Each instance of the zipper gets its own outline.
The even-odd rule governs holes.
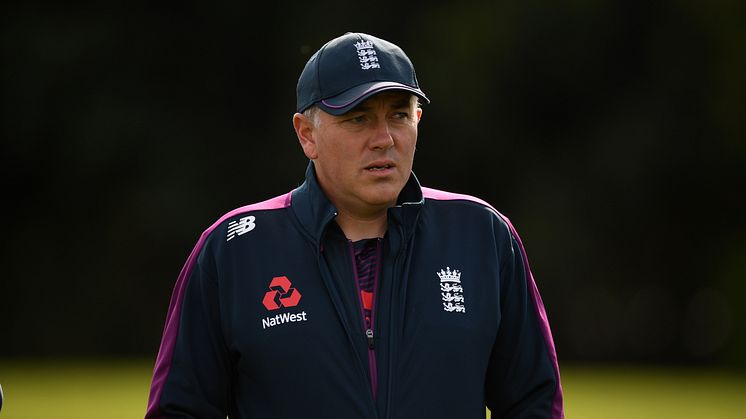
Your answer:
[[[368,350],[369,371],[371,390],[374,403],[377,398],[378,381],[375,348],[375,336],[374,332],[376,312],[379,274],[381,263],[381,239],[377,239],[376,248],[376,258],[374,270],[373,299],[371,307],[370,322],[366,324],[365,312],[363,305],[362,295],[358,273],[354,248],[352,242],[348,240],[349,249],[351,257],[353,271],[359,304],[362,325],[365,330]]]
[[[375,349],[374,344],[374,333],[371,327],[366,330],[366,336],[368,341],[368,345],[370,350],[374,350]]]
[[[378,294],[380,294],[378,288],[378,284],[382,262],[382,239],[378,238],[376,242],[376,261],[374,269],[373,299],[371,303],[371,314],[370,325],[366,333],[366,337],[368,338],[369,350],[369,363],[371,364],[373,397],[375,402],[377,397],[378,379],[374,339],[375,322],[376,318]]]
[[[395,288],[394,284],[399,284],[403,271],[404,266],[400,266],[403,262],[406,267],[408,244],[402,226],[398,225],[399,238],[401,241],[400,247],[394,255],[394,259],[391,268],[391,285],[389,291],[389,296],[390,304],[398,306],[399,310],[404,310],[404,304],[399,304],[394,300]],[[393,378],[394,376],[393,366],[395,362],[390,361],[388,367],[388,381],[386,387],[387,392],[385,408],[383,417],[388,418],[391,410],[391,396],[394,386]],[[395,345],[395,339],[398,333],[392,332],[397,329],[394,327],[395,317],[393,314],[389,316],[388,330],[391,331],[389,342],[389,354],[396,354],[394,349]],[[399,298],[403,298],[405,294],[401,294]],[[399,324],[403,327],[403,323]],[[393,359],[393,355],[389,356]]]

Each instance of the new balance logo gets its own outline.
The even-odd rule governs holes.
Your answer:
[[[256,227],[255,220],[255,216],[249,216],[238,219],[240,221],[231,221],[228,223],[227,238],[226,242],[231,240],[238,235],[239,236],[244,234],[252,230]]]

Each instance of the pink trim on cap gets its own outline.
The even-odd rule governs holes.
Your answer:
[[[322,104],[327,107],[335,109],[339,109],[348,106],[363,97],[371,93],[384,90],[396,89],[400,89],[416,93],[420,96],[423,95],[419,89],[403,84],[396,82],[387,82],[390,84],[382,85],[377,84],[366,90],[351,100],[341,105],[335,105],[328,103],[326,99],[321,100]]]
[[[554,343],[545,308],[537,286],[529,265],[528,258],[521,240],[516,230],[508,218],[500,213],[496,209],[486,202],[478,198],[472,196],[447,192],[423,187],[422,189],[424,198],[439,200],[465,200],[475,202],[485,206],[496,213],[507,225],[518,243],[522,254],[523,262],[526,268],[528,286],[533,300],[535,312],[539,321],[542,334],[548,349],[550,359],[554,368],[557,384],[557,390],[555,393],[552,406],[552,419],[564,419],[563,400],[563,393],[560,378],[559,366]]]
[[[159,407],[160,400],[165,382],[169,374],[179,327],[180,315],[184,294],[190,277],[200,253],[209,235],[224,221],[239,214],[251,211],[279,209],[289,207],[291,203],[291,192],[259,203],[245,206],[234,210],[226,214],[204,231],[188,258],[179,275],[172,293],[159,351],[154,369],[147,411],[145,418],[155,418],[162,417]]]

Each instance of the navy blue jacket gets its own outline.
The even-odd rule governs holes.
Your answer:
[[[373,336],[365,336],[350,244],[334,221],[336,210],[320,189],[311,163],[304,184],[290,193],[229,212],[203,233],[181,272],[174,289],[154,373],[146,418],[386,418],[484,418],[486,405],[494,418],[563,418],[562,396],[557,360],[546,315],[519,238],[509,221],[487,204],[475,198],[421,187],[413,174],[399,197],[399,204],[388,210],[388,228],[382,247],[382,266],[375,296]]]

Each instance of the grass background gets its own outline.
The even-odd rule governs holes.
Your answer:
[[[571,365],[562,368],[567,419],[629,418],[644,419],[676,418],[680,419],[695,418],[746,419],[746,376],[728,372],[702,369],[680,369],[627,366],[591,366]],[[0,382],[6,396],[0,419],[99,419],[140,418],[144,415],[148,392],[152,360],[90,360],[82,361],[60,360],[0,360]]]

